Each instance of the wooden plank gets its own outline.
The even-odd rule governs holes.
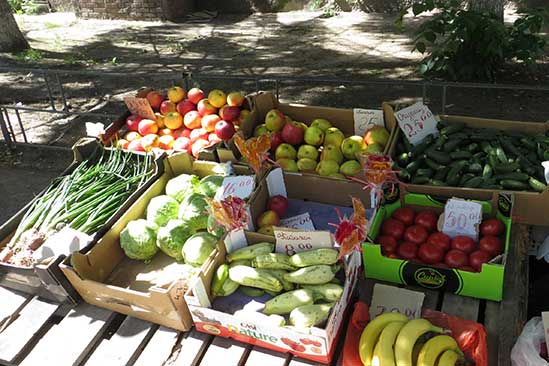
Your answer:
[[[33,296],[24,294],[13,290],[0,287],[0,297],[2,306],[0,308],[0,332],[4,328],[14,319],[16,314],[30,301],[32,300]]]
[[[221,360],[224,365],[239,366],[244,364],[250,349],[246,344],[231,339],[220,337],[215,337],[207,349],[199,365],[202,366],[218,366]]]
[[[141,344],[149,340],[157,326],[151,323],[132,317],[126,317],[117,331],[112,335],[111,339],[104,339],[93,353],[85,364],[87,366],[122,365],[128,364]],[[147,337],[150,332],[149,338]]]
[[[100,339],[113,317],[113,312],[84,303],[82,303],[67,314],[59,324],[53,326],[40,341],[37,345],[23,361],[20,366],[32,366],[42,364],[54,364],[60,366],[69,366],[74,364],[78,364],[82,361],[89,351]]]
[[[500,319],[500,303],[495,302],[491,301],[487,301],[485,313],[484,318],[484,324],[487,334],[488,362],[488,366],[498,366],[498,361],[500,322],[505,321],[502,319]]]
[[[470,320],[477,321],[478,317],[479,307],[480,300],[457,295],[448,292],[443,294],[444,296],[441,311],[445,313],[466,319]]]
[[[137,360],[134,366],[159,366],[164,364],[170,356],[176,344],[181,333],[175,330],[164,327],[160,327],[154,334]]]
[[[255,366],[259,365],[264,366],[285,366],[287,361],[291,356],[287,353],[282,353],[270,350],[262,347],[254,346],[251,350],[246,361],[245,366]]]
[[[19,312],[19,316],[0,334],[0,361],[13,362],[14,359],[21,356],[22,352],[27,345],[31,347],[31,342],[40,329],[46,324],[51,315],[55,312],[59,305],[44,301],[35,297]]]
[[[193,366],[198,365],[214,336],[199,332],[194,329],[186,334],[186,337],[182,339],[180,344],[177,348],[174,361],[170,362],[169,365],[180,366]]]

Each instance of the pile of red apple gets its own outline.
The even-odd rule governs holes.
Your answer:
[[[451,268],[473,272],[480,272],[483,265],[504,252],[504,242],[505,226],[501,221],[494,218],[483,220],[480,226],[480,239],[478,243],[468,236],[457,236],[453,238],[437,230],[437,223],[440,216],[430,210],[423,210],[416,213],[412,208],[406,207],[396,209],[391,218],[384,220],[381,229],[381,235],[375,240],[381,247],[382,254],[388,257],[402,259],[445,268]]]
[[[176,86],[169,88],[165,96],[154,90],[147,92],[144,96],[155,113],[155,120],[143,118],[132,114],[126,121],[127,130],[122,139],[117,140],[117,146],[132,151],[150,151],[156,148],[164,150],[182,151],[190,153],[196,158],[202,149],[213,145],[223,140],[227,141],[232,137],[239,126],[249,115],[250,111],[242,108],[245,98],[240,92],[232,92],[226,95],[223,91],[216,89],[212,90],[207,96],[203,91],[197,88],[192,88],[186,93],[181,87]]]
[[[264,212],[258,217],[256,221],[257,227],[257,232],[268,235],[274,236],[273,228],[280,225],[280,219],[285,217],[288,209],[288,199],[281,195],[276,195],[269,198],[267,205],[268,210]]]

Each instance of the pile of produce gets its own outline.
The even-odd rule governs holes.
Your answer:
[[[313,120],[309,127],[304,122],[293,121],[291,117],[276,109],[269,111],[266,115],[264,124],[258,125],[253,132],[255,137],[267,134],[271,134],[271,155],[279,166],[288,171],[315,172],[320,175],[342,178],[357,175],[362,169],[361,165],[358,160],[362,152],[378,153],[382,152],[389,139],[389,134],[385,128],[377,126],[366,132],[364,136],[351,136],[346,138],[341,130],[332,126],[331,122],[325,119],[319,118]]]
[[[487,263],[504,252],[505,232],[505,225],[497,219],[493,218],[483,220],[480,226],[480,239],[478,243],[468,236],[457,236],[453,238],[437,230],[437,223],[440,216],[430,210],[423,210],[416,213],[411,207],[401,207],[394,211],[391,217],[385,220],[381,227],[381,235],[374,241],[381,246],[382,255],[392,258],[397,258],[445,268],[453,268],[473,272],[481,272],[483,263]]]
[[[156,120],[144,119],[135,115],[128,117],[126,121],[127,133],[117,142],[117,146],[132,151],[150,151],[155,148],[165,150],[186,151],[197,157],[201,149],[211,146],[223,140],[228,140],[232,137],[239,126],[249,115],[250,111],[242,108],[245,98],[240,92],[232,92],[226,95],[223,91],[216,89],[212,90],[207,96],[203,91],[197,88],[190,89],[186,95],[185,91],[180,87],[175,86],[167,90],[167,97],[156,91],[149,91],[145,96],[156,115]]]
[[[360,337],[359,348],[360,358],[364,366],[385,366],[389,365],[408,366],[450,366],[465,361],[464,354],[460,349],[455,339],[448,335],[442,334],[445,330],[435,326],[425,319],[421,318],[410,320],[404,315],[399,313],[384,313],[371,320],[364,329]]]
[[[543,192],[546,188],[544,169],[541,163],[549,159],[549,135],[542,134],[528,135],[520,132],[502,131],[487,128],[477,129],[466,128],[464,124],[458,123],[448,124],[441,120],[438,124],[440,135],[436,138],[431,135],[427,136],[420,144],[413,146],[403,136],[396,146],[396,170],[400,171],[399,176],[400,180],[414,184],[426,184],[436,186],[454,186],[472,188],[516,190]]]
[[[0,262],[26,266],[32,265],[35,261],[33,254],[49,237],[66,227],[88,234],[94,234],[103,226],[122,205],[128,197],[141,187],[154,173],[153,162],[150,156],[140,157],[125,153],[118,149],[108,151],[103,151],[98,159],[92,157],[78,165],[72,173],[57,179],[49,186],[44,194],[37,199],[26,213],[9,243],[0,254]]]
[[[120,234],[120,244],[126,255],[131,259],[149,261],[160,251],[179,262],[183,262],[195,267],[200,267],[214,250],[219,239],[224,233],[222,228],[217,227],[207,212],[208,204],[208,198],[213,198],[218,190],[222,187],[223,176],[217,175],[211,175],[200,179],[197,175],[182,174],[168,181],[165,190],[165,194],[152,198],[149,203],[146,210],[146,218],[130,221]]]
[[[258,230],[256,231],[262,234],[274,236],[274,230],[273,230],[275,226],[280,226],[280,219],[285,217],[288,209],[288,199],[281,195],[276,195],[269,198],[267,206],[268,210],[264,212],[257,218],[256,222]]]
[[[212,293],[217,296],[228,296],[239,290],[251,297],[262,296],[265,292],[274,297],[265,303],[263,313],[275,318],[275,323],[280,326],[284,326],[287,322],[283,316],[288,316],[289,324],[302,328],[319,326],[328,319],[332,306],[342,297],[343,289],[335,279],[335,275],[338,271],[340,266],[336,264],[339,252],[335,249],[319,249],[298,253],[291,256],[281,253],[273,253],[274,244],[262,242],[239,249],[227,255],[228,264],[221,265],[217,271],[212,284]]]

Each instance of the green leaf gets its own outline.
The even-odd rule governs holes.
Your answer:
[[[426,49],[426,46],[424,42],[420,42],[416,43],[416,49],[421,53],[425,53]]]
[[[423,4],[419,3],[414,3],[412,7],[412,9],[414,16],[416,16],[420,14],[425,11],[425,8]]]
[[[423,34],[423,35],[426,40],[432,43],[433,42],[436,40],[436,35],[435,33],[431,31],[428,31]]]

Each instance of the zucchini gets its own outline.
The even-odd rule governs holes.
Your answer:
[[[476,188],[480,186],[483,180],[482,177],[476,176],[466,181],[463,186],[467,188]]]
[[[547,187],[547,185],[542,182],[538,180],[533,177],[529,177],[528,182],[529,185],[534,191],[539,192],[544,192]]]
[[[441,129],[440,131],[441,135],[449,135],[454,134],[461,131],[465,128],[465,124],[460,122],[455,122],[448,126]]]
[[[472,153],[469,151],[453,151],[455,152],[451,152],[449,155],[452,160],[467,159],[473,158],[472,157]]]
[[[425,153],[426,153],[427,157],[428,157],[441,164],[447,164],[451,162],[451,160],[447,153],[442,152],[434,150],[433,148],[428,148]]]
[[[501,186],[505,189],[516,190],[527,190],[531,187],[529,185],[523,182],[518,181],[514,180],[509,180],[505,179],[507,180],[501,180],[500,182]]]

